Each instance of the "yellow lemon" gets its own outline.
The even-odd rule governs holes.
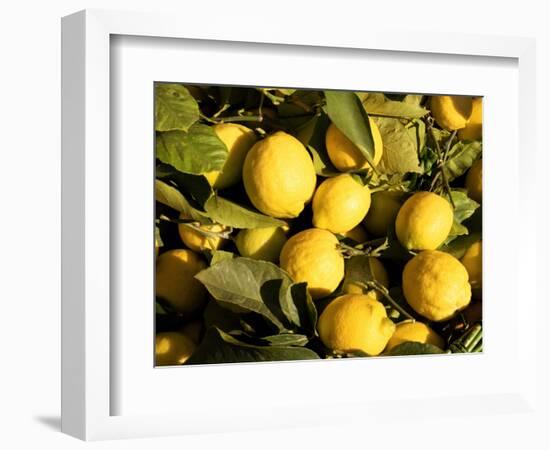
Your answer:
[[[468,196],[480,204],[482,201],[482,160],[478,159],[473,163],[466,176],[465,185],[466,191],[467,189]]]
[[[437,123],[443,128],[449,131],[458,130],[465,127],[472,112],[472,98],[467,96],[433,96],[430,101],[431,113]]]
[[[317,328],[321,339],[325,346],[333,350],[348,352],[359,350],[373,356],[380,354],[386,346],[395,329],[395,325],[387,316],[384,305],[368,295],[346,294],[336,298],[325,308],[319,318]]]
[[[276,132],[255,144],[247,154],[243,168],[243,181],[248,196],[255,207],[265,214],[279,218],[290,218],[297,217],[312,197],[316,186],[316,174],[311,157],[301,142],[292,136],[284,132]]]
[[[368,236],[363,226],[359,225],[357,225],[357,226],[348,231],[341,233],[340,234],[346,238],[350,239],[359,244],[359,243],[363,243],[367,241],[368,240]]]
[[[465,127],[458,131],[458,136],[460,140],[482,140],[482,97],[478,97],[473,99],[472,104],[472,110]]]
[[[472,288],[472,292],[475,298],[481,298],[482,284],[482,241],[480,240],[472,244],[466,251],[461,260],[469,275],[469,281]]]
[[[287,272],[295,282],[307,282],[309,292],[313,299],[319,298],[331,294],[337,288],[344,276],[344,259],[338,248],[338,240],[333,234],[326,230],[313,228],[305,230],[291,237],[283,246],[280,256],[280,267]]]
[[[448,236],[453,224],[454,217],[452,208],[449,202],[439,195],[429,192],[418,192],[408,199],[399,210],[395,223],[397,236],[400,243],[406,248],[410,250],[433,250],[440,246]]]
[[[168,251],[160,255],[157,260],[156,273],[156,295],[162,298],[167,302],[177,311],[184,314],[192,313],[204,305],[205,295],[205,289],[199,281],[194,278],[195,275],[206,267],[205,262],[197,254],[190,250],[184,249],[177,249]]]
[[[389,276],[383,264],[375,257],[368,257],[365,262],[369,264],[369,269],[375,281],[377,281],[385,287],[389,289]],[[378,300],[380,300],[382,296],[377,290],[370,290],[363,286],[359,285],[356,281],[362,281],[358,280],[350,279],[350,281],[343,284],[343,293],[358,294],[368,293]]]
[[[212,233],[211,235],[205,234],[184,223],[179,223],[178,228],[179,234],[181,239],[185,245],[196,252],[200,252],[206,250],[215,250],[220,248],[225,243],[225,239],[216,234],[226,232],[227,228],[219,224],[205,225],[198,227],[206,233]],[[179,218],[184,219],[187,217],[182,213]]]
[[[241,256],[247,257],[258,260],[262,260],[272,262],[277,262],[282,248],[287,240],[285,230],[281,227],[267,227],[265,228],[245,229],[240,231],[237,235],[235,243]]]
[[[424,323],[416,321],[406,321],[398,324],[394,333],[387,344],[386,351],[388,351],[405,342],[414,342],[431,344],[443,350],[445,346],[444,340],[434,331]]]
[[[195,349],[195,344],[190,338],[183,334],[178,332],[163,332],[156,335],[155,344],[155,355],[156,365],[160,366],[175,365],[181,365],[189,358]]]
[[[350,171],[364,169],[370,169],[371,166],[361,151],[356,147],[354,143],[350,140],[332,123],[327,130],[325,140],[328,156],[335,167],[340,171]],[[373,162],[376,167],[383,155],[383,144],[381,135],[377,125],[373,120],[369,118],[369,122],[374,143],[374,153]]]
[[[367,186],[363,186],[358,182],[349,174],[342,174],[332,178],[328,178],[320,184],[315,193],[312,204],[313,212],[313,225],[318,228],[323,228],[335,233],[344,233],[359,225],[367,213],[371,203],[370,192]]]
[[[213,171],[206,173],[205,176],[208,180],[211,186],[217,189],[223,189],[236,184],[241,180],[243,164],[247,153],[257,140],[254,131],[242,125],[233,123],[222,123],[213,126],[214,131],[220,140],[224,143],[227,148],[228,152],[227,158],[221,170]]]
[[[387,235],[389,228],[393,226],[399,210],[401,206],[401,200],[403,197],[403,193],[395,191],[381,191],[373,194],[371,198],[371,205],[367,214],[364,220],[364,224],[368,232],[377,237],[381,237]]]
[[[420,253],[411,259],[405,266],[402,276],[402,286],[405,297],[410,306],[419,314],[433,321],[441,321],[449,319],[454,316],[456,312],[463,309],[471,302],[471,289],[468,279],[468,274],[465,268],[458,259],[447,253],[435,250],[428,250]]]

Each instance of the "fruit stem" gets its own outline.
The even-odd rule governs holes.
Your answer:
[[[381,284],[375,280],[371,280],[373,281],[361,282],[357,283],[360,285],[365,285],[366,287],[374,289],[380,293],[392,306],[404,316],[414,322],[416,319],[403,308],[389,295],[389,291]]]
[[[435,180],[440,176],[442,179],[444,190],[449,198],[451,204],[454,210],[455,206],[451,193],[451,189],[445,172],[444,167],[450,146],[453,140],[456,135],[456,130],[452,133],[446,144],[445,154],[442,153],[441,148],[433,130],[433,118],[428,117],[425,122],[429,133],[434,143],[434,144],[438,159],[438,165],[437,163],[438,172],[432,181],[432,189],[435,185]]]

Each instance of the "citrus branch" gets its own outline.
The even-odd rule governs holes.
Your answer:
[[[388,303],[389,303],[398,311],[404,316],[413,321],[417,320],[403,308],[389,295],[389,291],[381,284],[375,280],[370,281],[362,282],[357,282],[357,284],[361,285],[368,288],[373,289],[380,293]]]
[[[452,141],[456,135],[456,129],[451,135],[446,144],[445,152],[443,153],[433,130],[433,118],[428,117],[425,122],[430,136],[433,140],[438,159],[437,164],[438,171],[431,183],[430,190],[434,189],[437,181],[440,177],[443,185],[443,189],[449,198],[451,204],[454,210],[455,206],[451,193],[451,189],[445,172],[444,167]]]

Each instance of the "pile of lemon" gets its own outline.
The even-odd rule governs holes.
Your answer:
[[[206,305],[207,291],[194,276],[208,265],[202,253],[222,248],[231,239],[241,256],[278,264],[296,282],[305,282],[314,301],[333,297],[319,315],[317,326],[318,336],[328,350],[339,352],[361,351],[369,355],[380,355],[405,342],[427,343],[445,350],[446,343],[429,325],[451,319],[468,306],[473,295],[480,295],[482,284],[481,241],[473,243],[460,260],[440,249],[451,231],[454,219],[453,208],[447,197],[430,192],[372,191],[352,172],[372,169],[364,154],[332,123],[326,131],[326,149],[332,164],[342,173],[328,178],[317,177],[312,158],[302,142],[286,132],[277,131],[258,140],[254,131],[240,124],[221,123],[213,126],[215,133],[228,149],[228,157],[222,169],[204,174],[214,189],[225,189],[241,182],[252,205],[263,214],[286,221],[289,226],[236,230],[229,236],[223,234],[229,230],[220,224],[198,226],[186,223],[179,223],[179,234],[184,247],[163,252],[157,257],[156,276],[156,294],[182,316],[191,316]],[[346,262],[339,242],[343,237],[359,244],[371,239],[385,236],[393,228],[399,242],[412,256],[402,270],[400,283],[404,297],[418,319],[395,322],[388,316],[388,309],[380,292],[365,285],[343,284]],[[481,100],[468,97],[433,96],[431,100],[431,113],[440,127],[447,130],[458,130],[459,139],[481,140]],[[158,333],[156,340],[157,365],[181,364],[191,355],[199,342],[202,331],[200,322],[192,321],[177,331]],[[466,177],[465,188],[471,199],[482,202],[481,159],[472,165]],[[369,257],[370,269],[376,281],[389,289],[389,277],[381,259]],[[384,144],[376,123],[370,118],[374,147],[374,165],[383,159]],[[293,233],[293,220],[302,214],[307,205],[311,205],[311,227]]]

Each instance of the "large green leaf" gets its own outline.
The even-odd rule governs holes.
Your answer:
[[[206,202],[214,193],[212,188],[205,176],[185,173],[174,171],[168,178],[173,181],[180,191],[193,206],[203,210]]]
[[[363,255],[356,255],[358,256],[353,256],[345,261],[345,275],[342,287],[345,291],[349,285],[354,285],[361,286],[356,283],[364,283],[368,281],[374,281],[375,279],[369,256]]]
[[[184,196],[175,187],[168,184],[160,180],[156,179],[155,182],[155,197],[156,201],[164,204],[177,211],[181,212],[185,212],[189,209],[189,205]]]
[[[472,216],[480,205],[476,202],[467,196],[466,192],[461,190],[452,190],[451,195],[454,205],[454,221],[449,235],[444,244],[446,245],[453,241],[458,236],[468,235],[469,231],[468,228],[461,223]]]
[[[360,100],[355,93],[343,91],[325,91],[326,105],[326,109],[330,119],[341,132],[356,145],[372,167],[374,167],[373,161],[374,155],[374,142],[368,116],[361,104]]]
[[[403,342],[390,350],[386,355],[395,356],[417,355],[434,354],[442,354],[446,352],[437,347],[433,345],[425,343],[413,342]]]
[[[160,83],[155,85],[155,127],[157,131],[169,131],[176,130],[187,131],[199,118],[199,109],[196,101],[185,87],[180,84],[166,84]]]
[[[462,175],[471,167],[473,163],[479,156],[482,150],[482,144],[478,141],[459,141],[450,149],[448,158],[444,165],[443,169],[449,181],[450,181]]]
[[[476,210],[480,205],[476,202],[467,196],[466,192],[461,190],[451,190],[451,196],[453,200],[455,208],[454,209],[454,217],[457,222],[461,223],[465,220],[473,215]]]
[[[274,361],[304,360],[319,359],[319,356],[311,350],[300,346],[268,345],[264,346],[256,345],[252,345],[241,341],[217,328],[211,327],[207,332],[203,340],[191,357],[187,360],[186,364],[199,364],[222,363]]]
[[[441,247],[439,250],[446,252],[452,255],[456,258],[459,259],[463,257],[466,251],[471,245],[480,240],[482,235],[478,232],[474,232],[467,235],[458,236],[449,243]]]
[[[208,200],[204,206],[206,212],[211,219],[223,225],[243,229],[272,227],[285,225],[286,223],[280,220],[267,216],[214,194]]]
[[[216,250],[212,251],[212,257],[210,263],[210,265],[214,265],[224,260],[230,260],[236,257],[237,256],[233,253],[228,251],[220,250]]]
[[[278,346],[303,346],[307,344],[309,340],[306,335],[299,334],[295,334],[283,333],[280,334],[264,337],[262,339],[271,345]]]
[[[268,320],[280,330],[288,329],[292,325],[288,315],[292,314],[291,319],[297,313],[289,308],[290,287],[292,283],[291,277],[274,264],[246,258],[239,257],[229,260],[223,260],[197,274],[196,278],[204,284],[212,296],[225,307],[235,312],[251,312],[259,314]]]
[[[362,94],[362,103],[368,114],[377,114],[404,118],[415,119],[421,118],[427,114],[428,110],[417,104],[401,101],[397,101],[389,100],[383,93],[369,93],[367,94]]]
[[[156,179],[155,182],[155,200],[166,205],[175,210],[185,214],[193,219],[203,223],[208,223],[209,221],[204,213],[191,206],[187,199],[185,197],[177,188],[166,182]]]
[[[290,286],[290,294],[293,302],[296,308],[297,317],[292,315],[290,318],[295,324],[299,326],[299,329],[311,336],[316,335],[317,331],[316,330],[318,315],[316,307],[307,289],[307,283],[296,283]]]
[[[312,156],[316,174],[327,177],[339,175],[340,173],[333,165],[329,157],[326,149],[325,140],[327,129],[330,124],[330,120],[327,114],[324,113],[309,120],[311,121],[298,132],[297,136],[309,151]]]
[[[391,174],[397,173],[402,174],[409,172],[421,173],[422,171],[419,163],[418,152],[418,144],[423,142],[421,138],[417,138],[415,133],[420,131],[415,128],[411,129],[407,129],[399,120],[388,118],[373,118],[381,133],[384,149],[383,155],[378,167],[382,173]]]
[[[178,131],[170,131],[158,134],[156,138],[156,157],[164,163],[170,165],[181,172],[192,174],[201,174],[222,168],[226,160],[228,152],[226,146],[217,136],[211,127],[203,124],[195,124],[190,128],[188,132]]]

